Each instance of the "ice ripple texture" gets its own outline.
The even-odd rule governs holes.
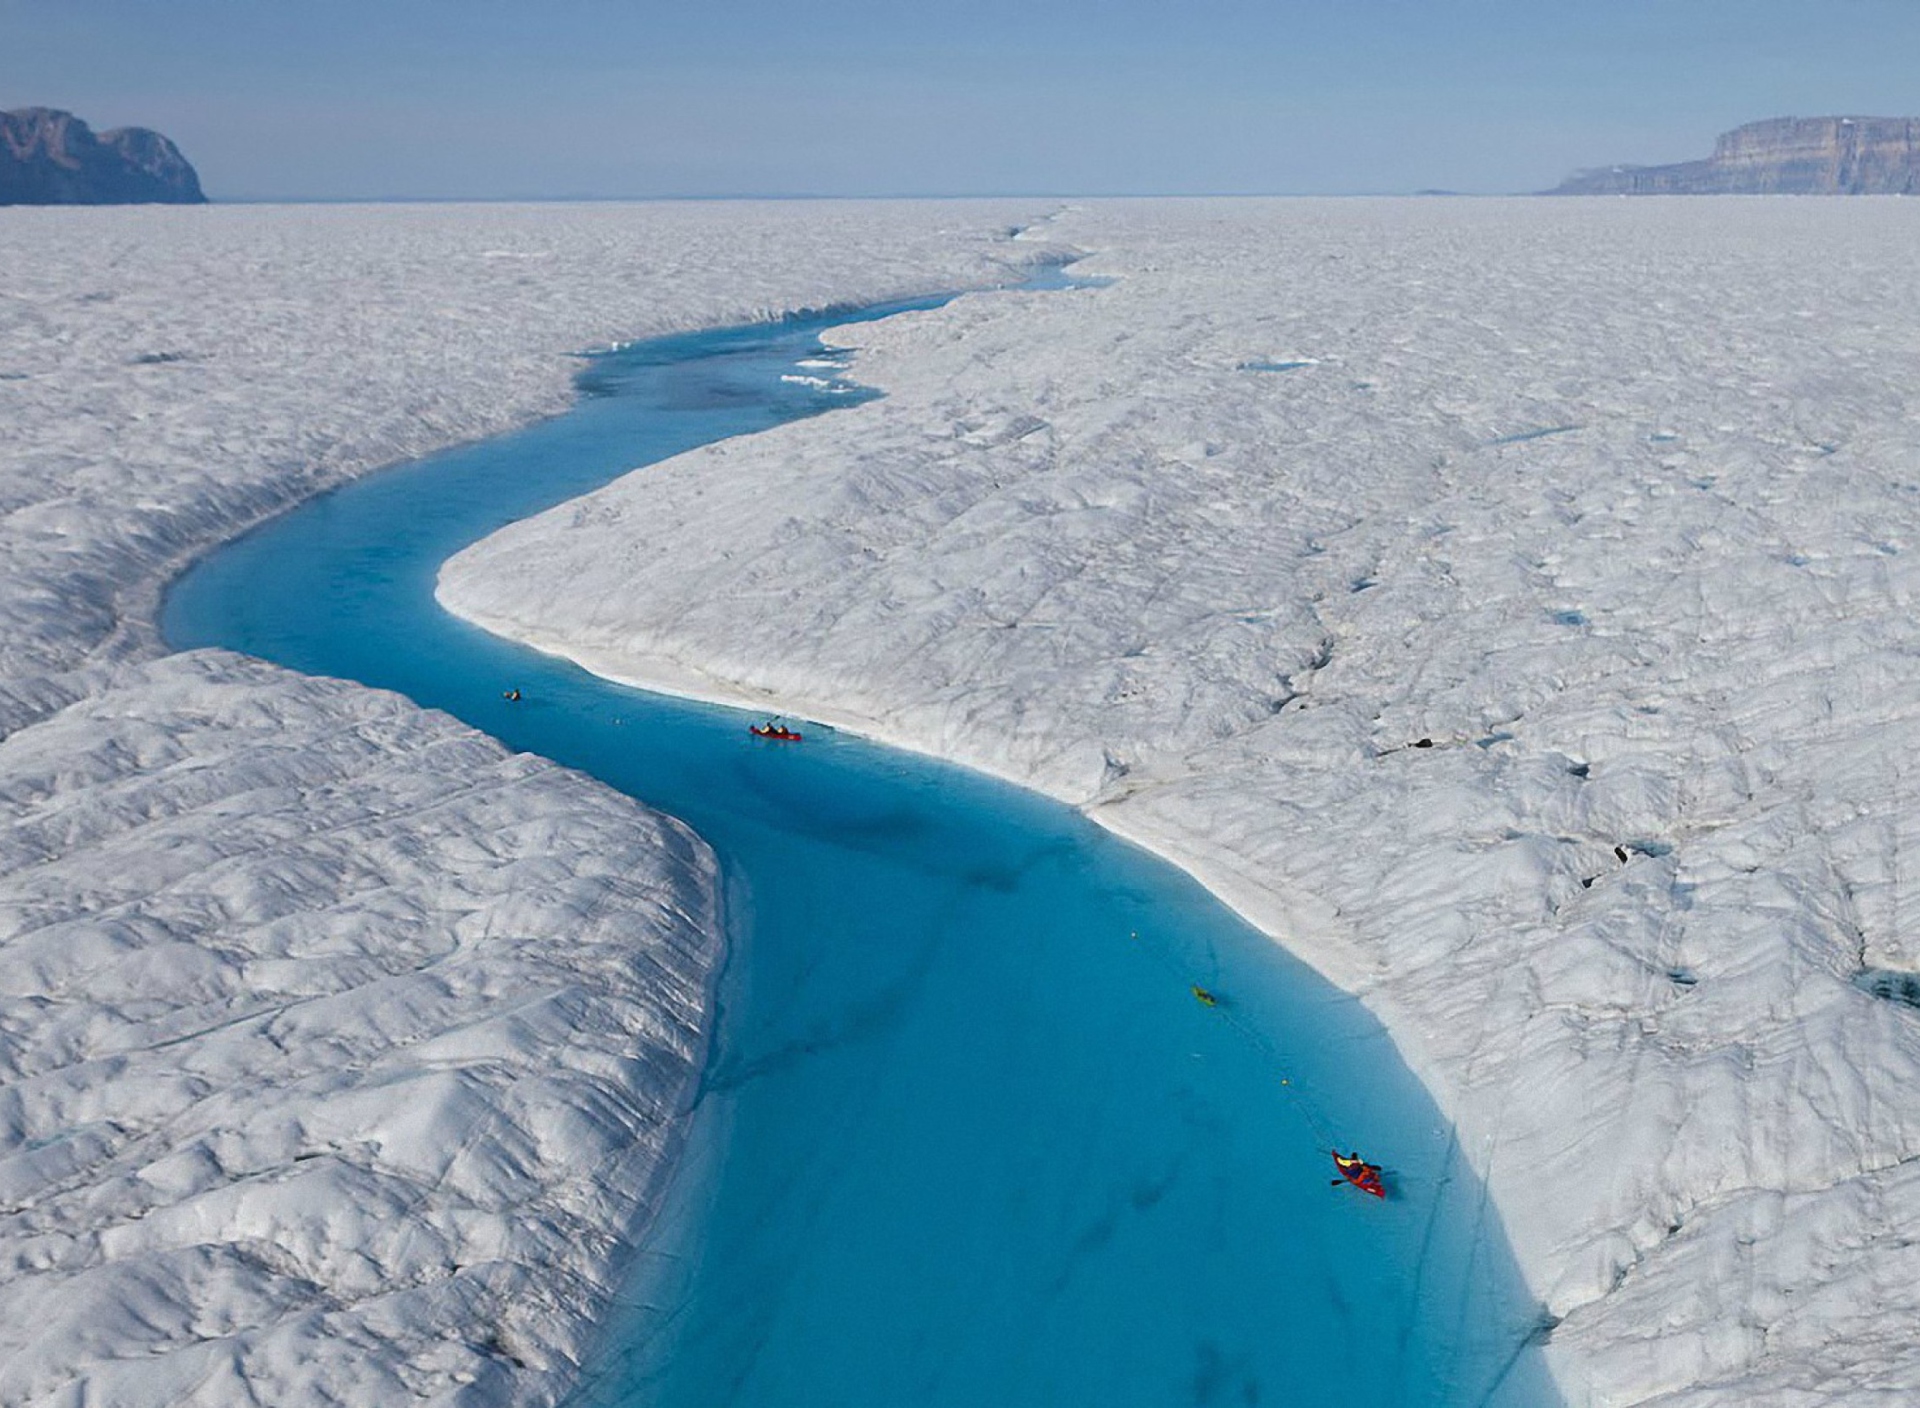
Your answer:
[[[702,1053],[718,938],[713,858],[686,830],[575,774],[520,756],[390,695],[298,676],[216,650],[159,659],[153,607],[176,564],[263,517],[354,475],[564,408],[581,349],[631,337],[1017,277],[1024,205],[833,205],[0,211],[0,1404],[550,1403],[563,1393],[658,1177]]]
[[[1919,1395],[1920,1026],[1905,993],[1920,962],[1913,792],[1920,488],[1920,206],[1893,201],[1737,200],[1722,202],[1387,201],[1087,204],[1054,224],[1112,285],[1063,294],[972,299],[856,331],[853,373],[887,398],[660,465],[486,540],[442,571],[441,599],[475,621],[621,678],[823,718],[1039,786],[1169,856],[1375,1008],[1433,1089],[1491,1190],[1523,1268],[1555,1316],[1549,1356],[1574,1403],[1906,1404]]]
[[[319,681],[297,689],[269,667],[204,651],[124,672],[117,688],[0,742],[7,822],[0,830],[0,1001],[8,1018],[0,1046],[0,1326],[0,1400],[133,1403],[487,1401],[548,1397],[568,1382],[624,1232],[649,1201],[703,1044],[707,974],[717,956],[711,858],[685,828],[392,696]]]

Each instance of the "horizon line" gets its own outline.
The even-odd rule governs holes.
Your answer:
[[[1175,200],[1238,199],[1360,199],[1434,197],[1497,198],[1547,194],[1539,191],[1475,191],[1433,188],[1348,191],[1289,190],[1230,190],[1183,192],[1145,190],[1085,191],[1036,188],[999,191],[832,193],[796,192],[765,192],[527,195],[363,195],[275,196],[269,195],[207,196],[206,205],[493,204],[541,204],[849,201],[963,201],[1025,199],[1115,200],[1128,199]]]

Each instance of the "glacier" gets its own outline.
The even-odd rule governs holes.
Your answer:
[[[821,720],[1038,787],[1173,860],[1376,1011],[1455,1125],[1551,1318],[1548,1360],[1574,1404],[1896,1404],[1920,1395],[1920,1275],[1909,1227],[1920,1208],[1920,962],[1907,762],[1920,738],[1911,688],[1920,525],[1920,206],[1894,201],[1561,202],[1426,200],[1079,202],[1027,238],[1058,243],[1105,287],[968,299],[846,333],[855,375],[885,398],[672,460],[494,535],[442,569],[441,601],[477,624],[628,682]]]
[[[216,649],[167,656],[155,630],[164,585],[185,562],[262,519],[357,475],[559,411],[571,401],[577,352],[624,339],[935,290],[1014,283],[1050,250],[1014,236],[1052,207],[1031,202],[746,203],[552,206],[0,210],[0,1404],[552,1403],[564,1395],[659,1188],[704,1051],[721,930],[714,857],[688,830],[575,773],[520,755],[396,696],[293,674]]]

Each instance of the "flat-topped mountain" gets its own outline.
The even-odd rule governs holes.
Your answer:
[[[1833,117],[1775,118],[1744,125],[1719,136],[1711,158],[1660,166],[1618,166],[1578,172],[1549,194],[1920,194],[1920,118]]]
[[[0,112],[0,204],[205,203],[196,171],[167,137],[146,128],[124,127],[96,135],[84,121],[65,111],[39,107]]]

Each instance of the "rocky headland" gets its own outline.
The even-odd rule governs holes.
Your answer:
[[[1859,117],[1785,118],[1748,123],[1718,137],[1713,155],[1703,160],[1657,166],[1616,166],[1576,172],[1549,195],[1630,194],[1920,194],[1920,119]]]
[[[0,112],[0,205],[175,203],[206,203],[196,171],[168,138],[147,128],[127,127],[96,134],[78,116],[55,109],[36,107]]]

